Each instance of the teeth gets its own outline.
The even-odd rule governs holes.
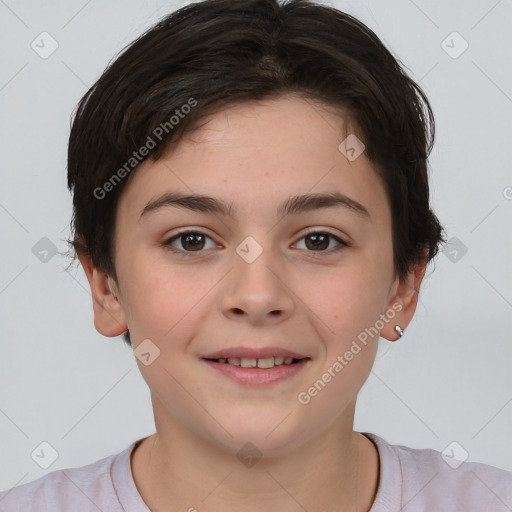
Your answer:
[[[267,358],[259,359],[258,358],[257,363],[258,368],[273,368],[275,363],[274,357],[271,357]]]
[[[291,357],[284,357],[281,356],[277,357],[272,357],[256,359],[257,358],[239,358],[235,357],[231,358],[222,358],[218,359],[218,363],[227,363],[232,365],[239,366],[246,368],[256,368],[268,369],[285,364],[286,365],[292,364],[293,358]]]

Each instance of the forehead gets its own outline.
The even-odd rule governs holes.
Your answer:
[[[352,160],[342,151],[344,142],[348,136],[362,142],[362,136],[357,127],[339,110],[301,97],[288,96],[264,101],[239,103],[202,119],[199,127],[186,135],[157,161],[147,160],[136,169],[120,198],[118,209],[136,221],[148,203],[167,191],[214,196],[235,206],[234,210],[241,215],[259,214],[261,209],[268,209],[292,196],[305,194],[337,191],[364,205],[373,217],[381,215],[388,206],[382,182],[364,153]]]

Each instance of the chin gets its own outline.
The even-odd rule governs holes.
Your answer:
[[[224,422],[223,425],[231,436],[223,430],[222,440],[217,438],[220,443],[237,456],[254,455],[261,457],[272,457],[282,455],[294,450],[301,444],[301,439],[305,434],[304,429],[293,423],[289,418],[285,419],[289,412],[278,416],[256,417],[252,421],[247,421],[247,417],[241,418],[237,421]]]

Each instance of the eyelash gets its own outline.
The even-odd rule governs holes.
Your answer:
[[[188,257],[205,252],[204,250],[194,251],[188,251],[177,249],[171,245],[176,240],[177,240],[184,235],[193,234],[203,235],[211,240],[213,239],[201,231],[195,230],[185,230],[177,233],[161,244],[172,252]],[[335,235],[327,231],[317,230],[313,230],[303,235],[299,240],[301,240],[315,234],[323,234],[335,240],[339,245],[334,249],[319,251],[306,251],[314,254],[317,253],[327,253],[332,254],[351,246],[350,244],[344,241]]]

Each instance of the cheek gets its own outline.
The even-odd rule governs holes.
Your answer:
[[[375,322],[381,312],[382,298],[385,294],[385,284],[382,278],[383,270],[368,258],[359,253],[346,265],[314,278],[310,283],[302,288],[301,297],[308,297],[305,301],[311,310],[324,325],[325,331],[340,342],[358,334],[361,329]]]
[[[307,388],[301,390],[303,394],[298,397],[299,403],[308,405],[311,415],[321,417],[330,416],[332,420],[345,409],[351,401],[355,400],[359,391],[369,375],[377,352],[379,335],[375,325],[382,311],[380,299],[384,285],[378,280],[379,272],[366,259],[360,258],[358,263],[342,269],[333,277],[322,282],[322,292],[308,295],[308,307],[313,311],[317,330],[324,341],[325,353],[321,370],[314,375]]]
[[[184,301],[180,301],[176,290],[180,290],[183,285],[181,276],[177,274],[171,279],[169,269],[165,270],[161,262],[149,260],[142,251],[129,251],[130,257],[119,256],[118,269],[119,278],[123,281],[123,296],[125,304],[125,311],[132,341],[134,346],[146,338],[158,340],[158,344],[183,314]]]
[[[138,340],[149,338],[155,341],[162,350],[171,344],[174,348],[183,340],[189,339],[199,322],[197,317],[200,313],[209,291],[214,287],[218,280],[213,272],[205,273],[198,272],[191,266],[171,266],[161,259],[150,262],[141,258],[134,259],[125,268],[125,274],[129,276],[125,290],[129,307],[129,317],[128,321],[130,332],[136,344]]]

